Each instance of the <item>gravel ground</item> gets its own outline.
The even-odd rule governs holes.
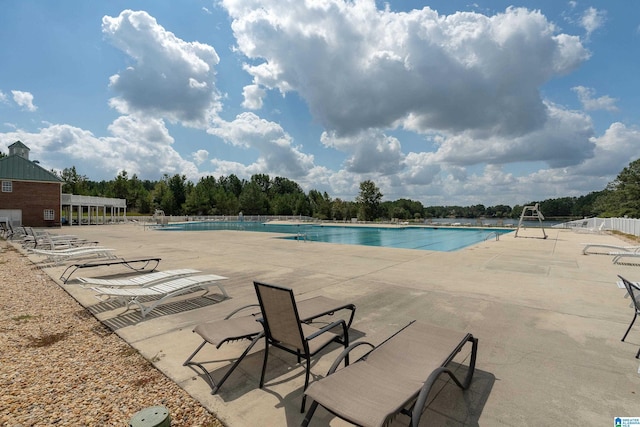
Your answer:
[[[0,301],[0,426],[126,426],[133,415],[146,407],[160,405],[168,407],[173,427],[186,426],[220,427],[224,425],[183,390],[154,367],[135,350],[99,322],[52,280],[4,240],[0,240],[0,283],[2,295]]]

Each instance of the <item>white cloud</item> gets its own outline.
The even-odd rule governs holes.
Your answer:
[[[255,173],[270,173],[294,179],[304,177],[313,166],[313,156],[305,154],[301,151],[301,147],[292,146],[292,137],[285,132],[279,124],[265,120],[252,113],[241,113],[232,122],[218,121],[217,127],[209,128],[208,132],[219,137],[236,146],[255,149],[259,152],[259,156],[254,167]]]
[[[606,11],[600,11],[590,6],[583,14],[580,19],[580,25],[585,29],[587,38],[589,38],[592,33],[604,25],[604,23],[606,20]]]
[[[381,132],[373,130],[364,131],[357,135],[346,138],[342,138],[333,133],[322,132],[321,139],[322,143],[327,147],[331,147],[352,154],[345,162],[345,167],[347,171],[359,174],[377,173],[383,175],[387,175],[399,172],[404,167],[403,162],[404,156],[401,151],[401,146],[398,139],[386,135]]]
[[[243,88],[243,94],[244,100],[242,104],[243,107],[248,109],[255,110],[262,108],[263,104],[263,99],[266,94],[266,91],[258,85],[248,85]]]
[[[38,109],[33,103],[34,96],[29,92],[20,91],[16,90],[12,90],[13,100],[17,104],[25,110],[30,112],[34,112]]]
[[[192,126],[204,127],[221,108],[219,101],[220,96],[215,86],[215,66],[220,62],[214,47],[197,42],[185,42],[158,24],[155,19],[143,11],[136,12],[126,9],[117,17],[103,16],[102,30],[108,40],[134,60],[134,64],[110,78],[110,87],[119,95],[110,101],[111,106],[123,114],[145,114]]]
[[[593,156],[594,144],[590,140],[594,132],[590,118],[582,113],[567,110],[550,103],[545,103],[547,119],[542,127],[536,130],[520,136],[508,137],[488,134],[482,135],[472,132],[467,132],[451,135],[442,135],[435,138],[440,146],[435,155],[438,160],[445,163],[466,166],[485,163],[490,164],[504,164],[518,162],[545,162],[551,167],[561,167],[578,164],[584,160]]]
[[[342,154],[342,166],[324,167],[279,124],[246,111],[229,122],[219,118],[222,106],[214,71],[220,61],[213,46],[181,40],[145,12],[123,11],[119,16],[102,19],[105,38],[128,56],[128,67],[111,76],[110,87],[115,93],[109,104],[123,115],[114,121],[102,137],[75,126],[46,124],[37,132],[14,131],[0,134],[0,144],[23,140],[45,167],[58,169],[73,166],[92,179],[110,179],[123,169],[150,180],[177,173],[194,180],[204,175],[236,175],[245,179],[258,172],[293,179],[304,188],[328,192],[331,197],[354,200],[360,181],[373,179],[388,200],[406,197],[432,204],[511,204],[584,193],[601,188],[624,167],[640,142],[640,131],[620,123],[613,124],[602,136],[596,136],[590,116],[543,99],[538,88],[581,65],[590,55],[578,37],[562,33],[539,12],[514,7],[492,16],[471,12],[442,15],[428,7],[402,14],[376,8],[375,1],[223,0],[222,4],[230,14],[239,52],[247,56],[244,68],[254,81],[243,88],[243,109],[261,110],[274,93],[296,91],[309,107],[315,124],[325,126],[320,141],[305,140],[305,145],[323,143],[326,150]],[[207,130],[244,154],[245,161],[216,158],[210,146],[190,148],[183,159],[166,124],[175,123]],[[573,89],[586,109],[615,110],[616,100],[606,96],[596,97],[593,89],[578,86]],[[417,138],[405,143],[404,137],[411,131],[424,138],[424,149]],[[597,29],[599,24],[593,21],[588,28]],[[514,173],[522,165],[526,171]]]
[[[240,51],[253,61],[244,67],[253,77],[254,85],[283,92],[296,91],[305,99],[315,119],[331,131],[341,136],[355,134],[365,129],[394,127],[403,124],[409,129],[421,132],[433,130],[452,132],[474,131],[506,135],[519,135],[541,127],[548,117],[538,89],[542,84],[557,76],[570,72],[590,56],[577,37],[557,33],[555,27],[540,12],[514,8],[490,17],[472,12],[460,12],[444,17],[428,7],[400,14],[389,10],[379,11],[374,1],[345,2],[341,0],[301,3],[296,0],[268,0],[259,3],[239,0],[223,0],[223,4],[233,19],[232,26]]]
[[[0,92],[0,103],[8,103],[8,99],[6,94],[1,91]]]
[[[197,179],[200,175],[195,164],[185,160],[171,147],[174,141],[161,120],[130,116],[121,116],[108,127],[111,136],[97,137],[89,131],[69,125],[50,125],[41,129],[37,132],[30,132],[19,130],[0,135],[2,142],[21,140],[31,149],[31,158],[40,160],[43,168],[60,170],[73,166],[82,174],[93,180],[100,180],[99,176],[115,177],[120,171],[125,170],[131,175],[136,174],[147,179],[160,179],[165,172],[170,175],[183,174],[192,179]]]
[[[584,109],[588,111],[602,110],[611,111],[619,111],[615,104],[617,100],[611,97],[605,95],[594,99],[595,91],[594,89],[581,86],[577,86],[572,88],[572,89],[577,95]]]
[[[192,153],[192,158],[193,156],[194,161],[197,165],[201,165],[203,163],[208,159],[209,154],[210,153],[206,150],[200,149],[202,150],[197,150],[196,152]]]

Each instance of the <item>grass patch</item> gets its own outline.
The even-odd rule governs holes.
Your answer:
[[[123,357],[127,357],[132,356],[138,354],[138,352],[135,348],[127,346],[128,347],[123,347],[119,350],[118,355]]]
[[[629,243],[636,244],[640,243],[640,237],[630,234],[625,233],[615,230],[610,230],[609,232],[613,235],[614,235]]]
[[[43,347],[47,347],[65,339],[70,335],[70,331],[67,331],[55,333],[43,334],[38,337],[33,337],[33,336],[29,338],[30,347],[34,347],[38,348]]]
[[[27,314],[23,314],[25,315],[16,316],[11,319],[18,323],[25,323],[37,317]]]
[[[134,381],[133,380],[133,385],[137,387],[141,387],[145,386],[154,381],[154,379],[149,377],[143,377],[145,378],[140,378]]]

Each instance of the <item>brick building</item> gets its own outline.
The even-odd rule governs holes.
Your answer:
[[[20,225],[36,227],[60,226],[61,198],[62,186],[64,182],[53,173],[43,168],[35,161],[29,161],[29,148],[19,141],[18,141],[9,146],[9,155],[0,159],[0,217],[7,217],[15,225]]]

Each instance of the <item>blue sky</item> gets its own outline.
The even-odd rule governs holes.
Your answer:
[[[633,1],[479,1],[472,3],[453,1],[236,0],[62,1],[2,1],[0,20],[0,151],[7,153],[7,146],[20,139],[31,149],[31,157],[47,169],[61,170],[71,166],[91,180],[112,180],[122,169],[143,179],[158,180],[165,174],[183,174],[196,183],[202,176],[236,175],[246,179],[257,172],[292,179],[308,190],[326,191],[331,197],[353,201],[363,180],[373,180],[387,199],[409,198],[430,205],[519,204],[550,198],[583,195],[604,189],[637,156],[640,143],[639,79],[640,3]]]

